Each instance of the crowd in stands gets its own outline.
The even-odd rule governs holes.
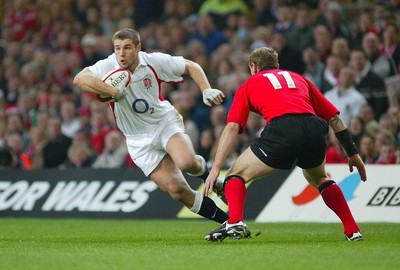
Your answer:
[[[279,0],[110,0],[14,0],[0,2],[0,168],[34,169],[45,168],[107,168],[136,167],[127,152],[124,138],[116,127],[113,114],[108,104],[97,101],[92,95],[83,93],[73,87],[72,78],[83,68],[92,64],[113,52],[111,36],[117,29],[128,27],[137,29],[141,34],[143,50],[147,52],[163,52],[173,55],[180,55],[197,62],[203,67],[213,87],[221,90],[227,95],[223,105],[207,108],[202,102],[201,94],[195,83],[186,77],[184,84],[163,84],[162,93],[182,114],[186,128],[198,153],[203,155],[211,165],[235,90],[249,77],[248,56],[252,50],[261,46],[271,46],[279,52],[280,67],[305,75],[339,108],[366,164],[400,164],[400,0],[315,0],[301,1]],[[251,113],[246,129],[227,162],[226,167],[258,136],[266,122],[258,116]],[[332,133],[327,140],[327,163],[347,163],[346,155]]]

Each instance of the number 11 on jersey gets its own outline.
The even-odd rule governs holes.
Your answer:
[[[282,86],[279,80],[275,74],[269,73],[265,73],[267,74],[263,74],[263,76],[268,78],[275,90],[282,89]],[[286,83],[288,86],[288,88],[296,88],[294,81],[289,72],[285,71],[278,72],[278,74],[282,76],[285,79]]]

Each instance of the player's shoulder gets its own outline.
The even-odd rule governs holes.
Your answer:
[[[108,67],[111,69],[117,69],[119,66],[118,61],[117,61],[115,53],[112,53],[107,57],[103,59],[96,62],[95,66]]]
[[[157,52],[153,52],[149,53],[141,51],[140,50],[139,55],[140,61],[142,61],[147,64],[153,65],[155,64],[164,63],[164,61],[167,61],[171,59],[171,55],[165,53]]]
[[[107,73],[113,70],[120,68],[115,55],[114,53],[108,56],[108,57],[98,61],[94,65],[87,67],[90,71],[96,75],[101,78],[102,77]]]

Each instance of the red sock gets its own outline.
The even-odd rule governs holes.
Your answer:
[[[344,228],[344,232],[347,236],[351,236],[352,233],[360,231],[354,219],[350,209],[340,188],[337,184],[332,184],[323,189],[321,195],[325,203],[331,210],[335,212],[337,216],[341,219]]]
[[[225,195],[228,202],[229,212],[229,216],[228,223],[236,223],[240,221],[243,221],[244,217],[244,207],[246,196],[246,187],[244,181],[240,178],[234,177],[229,179],[229,180],[225,185]]]

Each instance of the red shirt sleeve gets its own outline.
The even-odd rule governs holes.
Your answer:
[[[250,106],[249,101],[247,97],[247,82],[245,82],[245,83],[241,85],[235,94],[231,107],[228,114],[226,123],[232,122],[236,123],[240,125],[240,128],[239,133],[243,133],[245,126],[247,122],[250,111]]]
[[[306,78],[304,77],[309,86],[309,91],[310,101],[315,111],[316,115],[324,119],[328,122],[332,116],[336,114],[340,114],[339,110],[329,101],[313,83]]]

